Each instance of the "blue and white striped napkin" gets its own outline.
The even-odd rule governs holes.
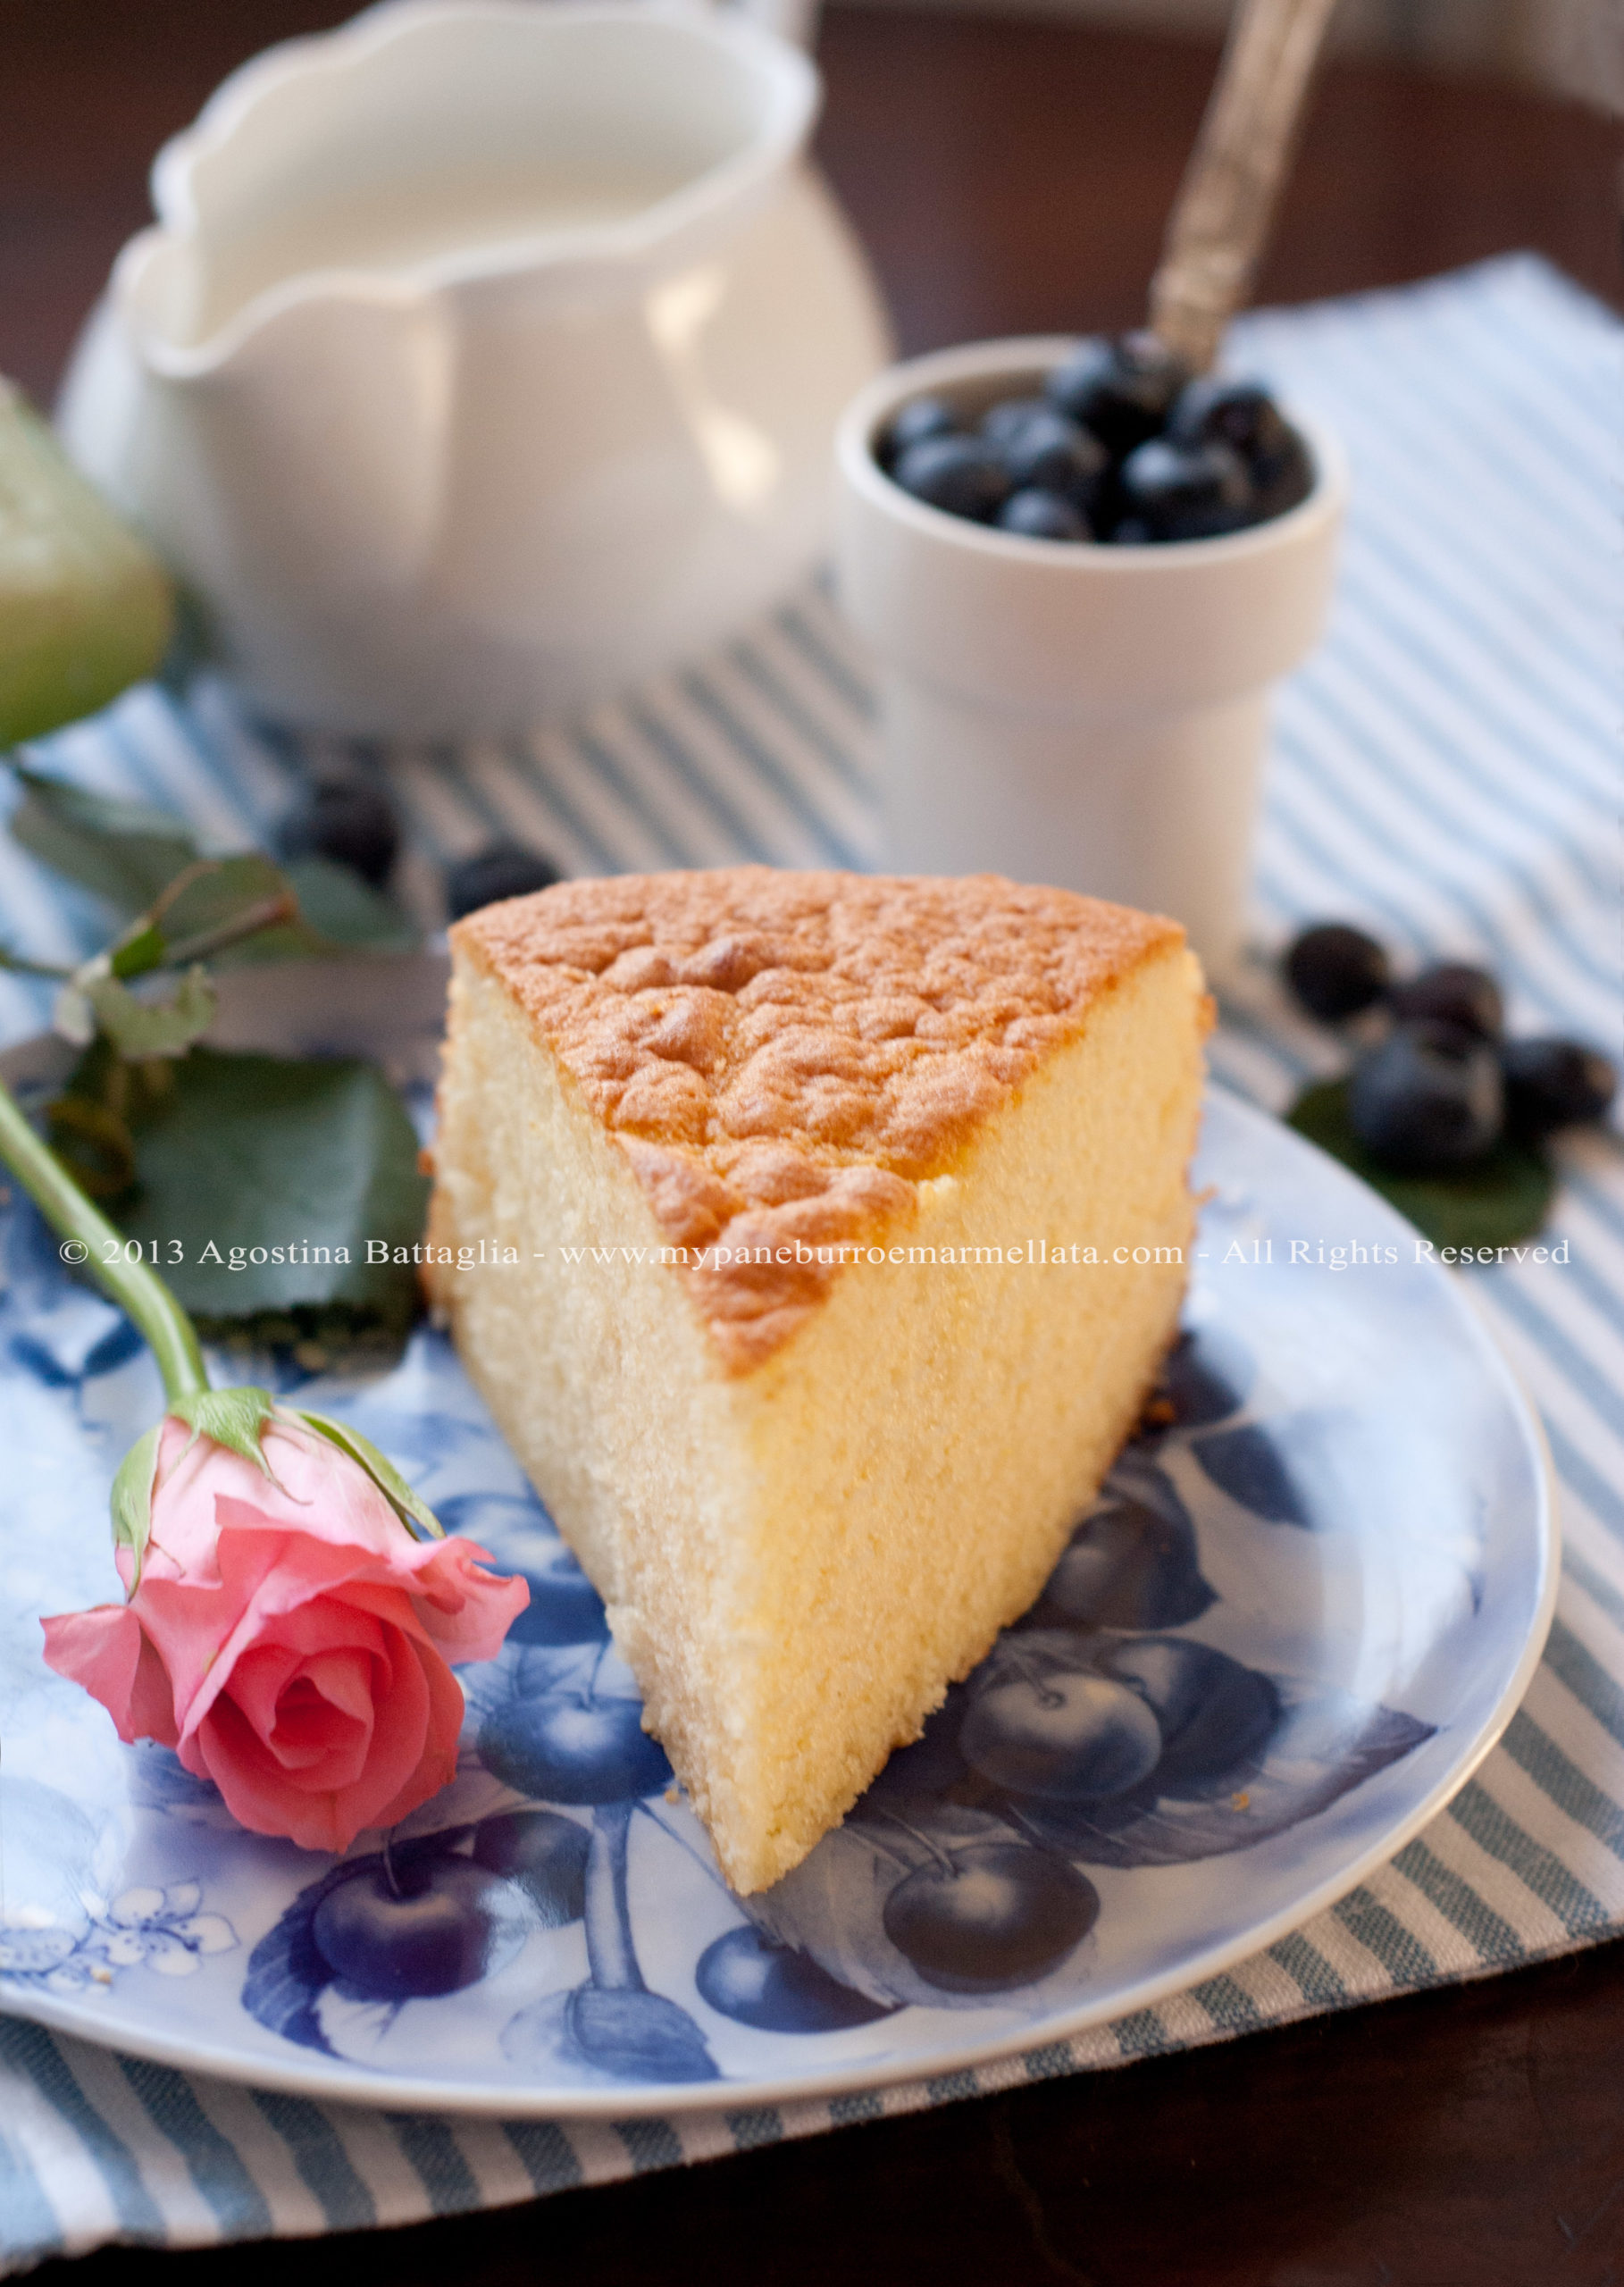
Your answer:
[[[1624,908],[1620,820],[1624,723],[1624,327],[1531,257],[1512,257],[1418,288],[1245,321],[1235,357],[1341,431],[1356,481],[1345,563],[1330,640],[1284,694],[1258,865],[1256,925],[1265,951],[1309,917],[1360,919],[1409,954],[1485,957],[1510,985],[1513,1022],[1624,1050]],[[0,2254],[12,2267],[114,2240],[176,2246],[452,2215],[1212,2040],[1564,1952],[1624,1929],[1624,1155],[1611,1133],[1567,1145],[1556,1224],[1568,1260],[1478,1274],[1476,1291],[1544,1412],[1562,1485],[1568,1554],[1548,1655],[1503,1743],[1443,1816],[1341,1905],[1234,1972],[1109,2028],[975,2071],[833,2102],[612,2124],[468,2122],[317,2104],[191,2077],[0,2018]],[[761,859],[863,865],[875,859],[871,707],[861,658],[816,589],[724,653],[563,733],[457,753],[429,750],[388,760],[413,817],[417,868],[504,833],[542,844],[575,872]],[[184,709],[152,688],[38,749],[43,767],[180,808],[222,847],[260,836],[329,755],[243,722],[222,687],[203,685]],[[1263,959],[1226,1010],[1213,1060],[1227,1084],[1276,1108],[1327,1058],[1326,1044],[1283,1008]],[[0,839],[0,903],[11,937],[39,959],[71,959],[99,940],[90,908]],[[0,1037],[37,1029],[43,1007],[36,989],[0,979]]]

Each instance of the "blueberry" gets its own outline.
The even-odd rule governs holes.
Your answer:
[[[1260,386],[1209,374],[1191,381],[1179,396],[1168,422],[1167,433],[1173,441],[1186,444],[1217,441],[1227,443],[1249,462],[1280,451],[1290,429],[1270,396]]]
[[[942,398],[926,396],[913,400],[895,413],[876,443],[875,457],[888,472],[909,448],[928,440],[956,434],[960,425],[954,409]]]
[[[1140,546],[1152,544],[1157,536],[1144,518],[1136,516],[1118,518],[1108,535],[1112,544],[1121,546]]]
[[[1065,541],[1088,540],[1092,535],[1086,517],[1071,502],[1057,492],[1029,487],[1012,494],[1000,509],[996,520],[1000,529],[1037,540]]]
[[[1292,429],[1279,455],[1251,463],[1256,516],[1260,520],[1274,518],[1300,505],[1313,490],[1317,471],[1307,443],[1296,431]]]
[[[1093,1887],[1063,1859],[1042,1849],[1015,1842],[980,1842],[942,1852],[903,1878],[888,1896],[882,1915],[885,1934],[927,1982],[945,1991],[967,1994],[999,1991],[1043,1976],[1067,1957],[1097,1918],[1101,1900]]]
[[[1235,450],[1218,441],[1185,447],[1154,437],[1135,448],[1122,465],[1118,482],[1125,515],[1143,519],[1154,540],[1187,540],[1216,536],[1239,529],[1254,519],[1253,490],[1245,465]]]
[[[1054,409],[1047,398],[1040,396],[1027,396],[1000,400],[990,407],[982,419],[980,428],[982,436],[1001,451],[1017,433],[1034,415],[1052,416]]]
[[[1489,1043],[1444,1022],[1405,1021],[1354,1065],[1349,1089],[1349,1118],[1355,1133],[1376,1157],[1397,1171],[1430,1174],[1465,1165],[1483,1156],[1501,1135],[1504,1089],[1498,1059]]]
[[[1114,339],[1093,338],[1084,341],[1049,378],[1046,394],[1061,413],[1092,432],[1112,455],[1120,457],[1162,430],[1173,404],[1190,377],[1188,368],[1154,333],[1137,331]]]
[[[1440,963],[1428,968],[1413,979],[1391,990],[1390,1001],[1394,1017],[1401,1021],[1422,1020],[1442,1022],[1490,1042],[1498,1040],[1503,1028],[1503,1003],[1494,978],[1480,968],[1462,963]]]
[[[1010,490],[1010,481],[1001,456],[984,440],[972,437],[950,436],[931,438],[908,448],[892,473],[897,483],[914,497],[948,514],[985,522],[995,515]]]
[[[315,856],[343,865],[375,887],[381,887],[394,867],[401,840],[396,812],[387,797],[374,785],[357,778],[319,783],[283,823],[277,838],[280,854],[289,859]]]
[[[1391,969],[1385,949],[1365,932],[1344,924],[1321,924],[1302,932],[1291,945],[1285,960],[1285,979],[1295,998],[1310,1015],[1332,1022],[1357,1013],[1377,1001],[1387,989]]]
[[[489,904],[548,888],[561,878],[561,868],[540,853],[514,843],[498,842],[452,862],[446,869],[445,884],[448,918],[455,922]]]
[[[1017,492],[1031,489],[1063,495],[1085,515],[1099,505],[1110,462],[1104,448],[1090,433],[1052,409],[1039,409],[1000,443],[1011,485]]]
[[[1209,375],[1190,383],[1178,398],[1168,425],[1168,439],[1182,445],[1220,441],[1234,449],[1246,465],[1252,480],[1257,517],[1272,517],[1298,504],[1311,490],[1314,476],[1312,461],[1302,436],[1284,417],[1269,394],[1257,384],[1221,380]]]
[[[1599,1119],[1608,1110],[1617,1088],[1617,1073],[1608,1059],[1585,1045],[1554,1037],[1506,1042],[1500,1051],[1505,1086],[1505,1113],[1508,1130],[1522,1138],[1535,1139],[1564,1127]]]
[[[775,1943],[748,1923],[732,1930],[712,1942],[700,1956],[695,1972],[696,1990],[711,2008],[736,2022],[767,2031],[808,2034],[839,2031],[875,2022],[894,2013],[893,2006],[880,2003],[829,1976],[810,1956],[792,1948]]]

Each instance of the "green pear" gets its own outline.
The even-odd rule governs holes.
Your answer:
[[[155,557],[67,459],[49,428],[13,385],[0,378],[0,750],[101,708],[132,683],[152,673],[167,649],[174,621],[170,581]]]

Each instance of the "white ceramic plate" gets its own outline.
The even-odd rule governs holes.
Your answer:
[[[1339,1168],[1277,1123],[1216,1092],[1208,1110],[1197,1179],[1211,1187],[1171,1390],[1177,1418],[1128,1449],[1038,1605],[799,1870],[745,1910],[721,1885],[703,1836],[638,1730],[632,1682],[606,1645],[599,1608],[439,1336],[421,1330],[397,1371],[368,1386],[286,1377],[307,1402],[351,1416],[405,1467],[445,1520],[532,1578],[533,1604],[498,1662],[463,1672],[470,1705],[458,1780],[394,1837],[363,1836],[342,1864],[244,1833],[166,1750],[121,1747],[103,1711],[43,1668],[37,1617],[116,1595],[105,1519],[110,1474],[159,1404],[155,1373],[121,1318],[62,1273],[47,1234],[15,1204],[0,1220],[0,1450],[6,1454],[0,1550],[7,1587],[0,1674],[0,1994],[8,2008],[71,2032],[192,2069],[339,2099],[506,2115],[612,2115],[774,2102],[947,2073],[1131,2012],[1260,1949],[1351,1888],[1443,1806],[1500,1735],[1538,1661],[1555,1594],[1558,1543],[1543,1445],[1530,1412],[1456,1283],[1418,1255],[1411,1229]],[[352,1046],[357,1026],[407,1082],[429,1069],[442,971],[425,959],[372,965],[364,989],[309,974],[297,998],[248,971],[231,987],[227,1036],[254,1044]],[[1010,1764],[1009,1716],[1053,1718],[1047,1753]],[[322,1901],[348,1882],[347,1978],[325,1956],[339,1910]],[[438,1916],[439,1949],[404,1967],[403,1929]],[[48,1045],[10,1059],[13,1077],[47,1074]]]

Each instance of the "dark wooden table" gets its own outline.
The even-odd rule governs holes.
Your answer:
[[[708,2287],[992,2287],[1053,2282],[1120,2287],[1596,2287],[1624,2281],[1624,1956],[1607,1947],[1544,1967],[1235,2042],[492,2215],[385,2235],[171,2258],[188,2287],[259,2287],[293,2268],[312,2287],[364,2272],[389,2287],[454,2278],[460,2287],[566,2278],[601,2287],[704,2279]],[[872,249],[908,349],[980,335],[1134,323],[1214,62],[1205,45],[1058,26],[840,12],[825,26],[823,159]],[[1345,63],[1325,78],[1262,292],[1290,300],[1402,281],[1517,247],[1537,247],[1604,298],[1623,303],[1617,200],[1620,130],[1597,114],[1496,86],[1412,77],[1387,64]],[[119,241],[146,218],[145,163],[226,70],[254,48],[347,13],[322,0],[5,0],[0,14],[0,364],[45,398]],[[108,2251],[80,2269],[120,2287],[138,2258]]]

